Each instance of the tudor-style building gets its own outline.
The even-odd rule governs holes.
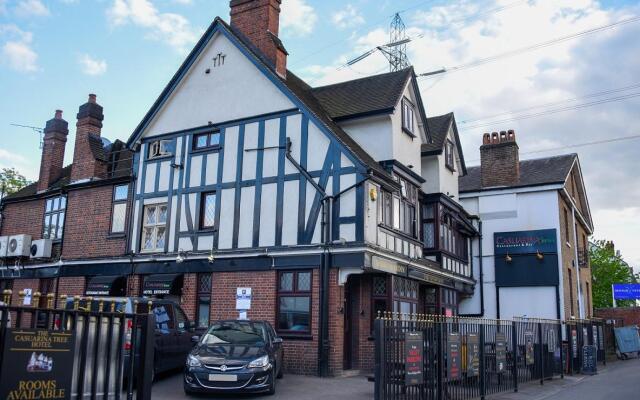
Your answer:
[[[477,222],[458,203],[457,181],[467,173],[453,114],[427,119],[413,68],[313,89],[286,68],[287,52],[278,37],[280,0],[231,0],[231,23],[215,19],[128,140],[127,147],[133,151],[126,243],[118,254],[101,255],[73,272],[87,271],[84,286],[101,276],[105,288],[126,280],[126,294],[170,298],[181,303],[190,318],[203,328],[213,319],[241,317],[237,305],[237,291],[250,288],[251,302],[246,317],[271,321],[285,341],[287,371],[299,373],[338,374],[345,369],[373,369],[373,320],[377,312],[457,314],[459,301],[473,293],[475,279],[471,265],[476,256],[468,242],[477,234]],[[89,222],[78,217],[77,230]]]

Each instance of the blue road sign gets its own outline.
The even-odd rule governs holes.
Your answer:
[[[636,300],[640,299],[640,284],[613,284],[613,295],[614,299],[619,300]]]

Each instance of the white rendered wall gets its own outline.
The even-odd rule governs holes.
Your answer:
[[[358,119],[341,123],[340,126],[366,151],[377,161],[393,159],[394,153],[393,149],[392,128],[391,120],[388,115],[375,117]]]
[[[500,319],[510,319],[523,316],[540,318],[553,319],[557,319],[556,302],[556,287],[502,287],[500,290]]]
[[[497,318],[494,253],[493,237],[495,232],[503,232],[548,229],[556,229],[559,235],[559,221],[557,191],[552,190],[521,193],[493,194],[483,195],[479,197],[463,197],[461,203],[469,213],[478,215],[482,221],[482,245],[483,257],[485,318]],[[460,314],[477,313],[480,290],[475,290],[472,298],[460,301]],[[555,290],[554,288],[553,306],[544,305],[544,315],[551,315],[556,318]],[[500,295],[500,318],[509,318],[503,311],[508,301]],[[537,297],[522,298],[527,302],[544,301],[546,305],[546,298],[542,300]],[[479,282],[479,265],[475,264],[474,269],[474,276]],[[564,318],[562,292],[560,302],[561,318]],[[562,282],[562,268],[560,268],[558,281]],[[519,315],[525,314],[526,309],[522,312],[518,312]],[[527,292],[533,296],[536,292]],[[527,315],[531,317],[542,315]],[[474,247],[477,251],[477,242]],[[559,266],[562,264],[559,258]]]

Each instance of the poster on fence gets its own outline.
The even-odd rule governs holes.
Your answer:
[[[495,336],[496,365],[496,371],[501,374],[506,368],[506,355],[507,351],[506,340],[506,334],[498,332]]]
[[[455,379],[460,379],[461,375],[461,341],[460,334],[456,332],[452,332],[448,334],[447,341],[447,364],[448,378],[452,380]]]
[[[588,375],[593,375],[597,374],[597,362],[596,364],[597,356],[597,350],[595,346],[591,345],[585,345],[582,349],[583,354],[582,369],[581,373]]]
[[[1,369],[0,386],[0,399],[38,399],[42,400],[71,398],[72,371],[74,359],[74,348],[75,336],[71,333],[29,329],[7,329],[4,343],[4,351]]]
[[[534,332],[524,332],[525,344],[525,359],[526,365],[534,365],[535,361],[534,342]]]
[[[548,350],[546,350],[550,353],[555,353],[557,343],[556,340],[556,332],[553,330],[548,330],[547,333],[547,342]]]
[[[466,369],[467,377],[474,377],[479,375],[479,371],[480,359],[479,352],[480,348],[479,341],[479,337],[477,333],[468,333],[466,337],[466,361]]]
[[[576,359],[578,358],[578,350],[577,335],[577,331],[575,328],[571,330],[572,352],[573,358]]]
[[[598,330],[596,325],[592,325],[593,344],[596,348],[597,351],[598,349],[598,343],[599,345],[598,336]]]
[[[410,386],[419,385],[423,383],[424,347],[423,335],[422,332],[405,332],[405,385]]]

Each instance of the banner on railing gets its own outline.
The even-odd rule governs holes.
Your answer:
[[[448,377],[453,380],[461,378],[461,358],[460,345],[461,343],[460,334],[456,332],[449,332],[447,340]]]
[[[467,377],[474,377],[479,375],[480,357],[480,348],[479,337],[477,333],[468,333],[466,337],[467,347],[467,358],[466,356],[467,364],[466,369]]]
[[[506,367],[507,359],[506,361],[507,348],[506,341],[507,343],[506,334],[499,332],[495,334],[496,362],[496,371],[499,373],[503,373]]]
[[[405,332],[405,352],[406,356],[405,365],[405,385],[410,386],[420,385],[424,382],[423,375],[424,349],[423,332]]]

